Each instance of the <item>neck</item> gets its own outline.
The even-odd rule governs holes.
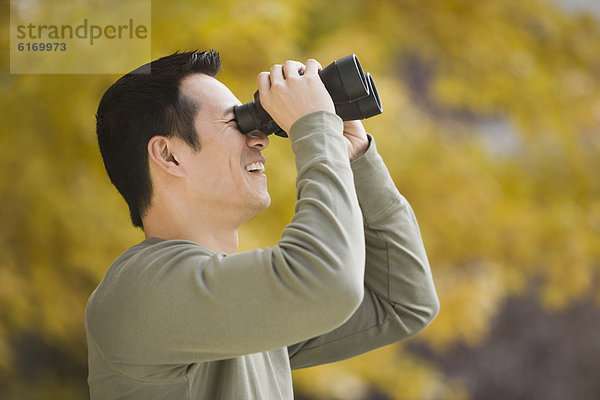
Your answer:
[[[160,204],[154,202],[158,199],[153,199],[153,203],[143,218],[144,231],[146,238],[154,237],[166,240],[185,240],[197,243],[214,253],[223,252],[229,254],[236,253],[238,246],[238,227],[242,225],[227,220],[227,217],[219,213],[203,213],[199,210],[210,208],[196,207],[192,210],[185,211],[177,207],[160,207]]]
[[[167,230],[163,229],[157,230],[150,227],[146,228],[144,230],[146,239],[147,238],[153,237],[165,240],[184,240],[193,242],[201,245],[213,253],[223,252],[227,254],[232,254],[236,252],[238,247],[238,235],[237,230],[226,232],[209,232],[174,230]]]

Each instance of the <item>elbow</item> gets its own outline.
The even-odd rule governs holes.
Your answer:
[[[279,280],[284,280],[293,291],[297,299],[303,306],[301,312],[305,313],[307,319],[317,331],[313,332],[313,337],[330,331],[341,325],[352,316],[363,300],[364,290],[365,256],[364,237],[358,233],[358,239],[348,241],[348,235],[342,235],[341,240],[337,240],[335,248],[326,245],[329,241],[318,242],[318,246],[307,246],[317,241],[309,240],[302,242],[286,241],[280,244],[281,252],[277,253],[278,260],[274,264],[278,266],[277,276]]]
[[[437,316],[440,310],[440,302],[435,289],[432,281],[423,291],[419,297],[417,304],[420,304],[419,309],[417,314],[418,318],[421,323],[419,329],[421,330],[428,326]]]
[[[362,302],[364,295],[364,283],[361,275],[359,280],[351,276],[342,276],[332,287],[332,296],[334,302],[341,306],[342,312],[351,315],[359,306]]]
[[[437,296],[434,291],[425,296],[420,296],[413,301],[409,303],[404,302],[403,304],[395,303],[393,307],[397,316],[396,322],[398,323],[397,328],[397,340],[401,340],[414,335],[420,332],[430,325],[432,321],[436,318],[440,310],[440,303]]]
[[[439,314],[440,310],[440,303],[431,274],[429,267],[427,262],[421,264],[422,270],[426,271],[424,276],[422,276],[419,283],[414,284],[411,291],[412,295],[412,299],[410,308],[410,312],[413,316],[412,320],[414,321],[412,329],[412,334],[419,332],[432,323]]]
[[[440,309],[440,304],[439,300],[437,296],[434,291],[429,302],[425,308],[427,311],[423,316],[425,323],[423,328],[427,326],[436,318],[439,313]]]
[[[352,263],[352,268],[341,268],[339,271],[335,286],[336,286],[337,295],[341,298],[346,307],[348,315],[352,315],[360,305],[362,303],[364,295],[364,272],[365,260],[364,247],[357,249],[351,259],[347,260],[347,266]]]
[[[434,290],[426,299],[422,299],[418,304],[412,307],[413,320],[414,322],[410,334],[416,334],[424,329],[432,323],[439,313],[440,309],[440,302]]]
[[[345,311],[348,316],[352,315],[360,305],[362,303],[364,295],[364,287],[362,279],[358,282],[353,282],[350,284],[343,285],[340,291],[340,297],[342,300],[342,302],[345,306]]]
[[[335,286],[339,296],[344,297],[348,303],[354,305],[353,310],[355,310],[362,302],[364,295],[365,256],[364,246],[356,246],[353,250],[348,252],[351,255],[340,263],[340,267],[336,272],[334,287]]]
[[[344,322],[353,314],[363,301],[365,288],[364,290],[365,257],[364,246],[355,246],[344,253],[344,257],[338,257],[336,260],[330,259],[329,267],[332,274],[328,274],[327,281],[322,287],[325,293],[323,294],[331,308],[337,313],[340,320],[340,324]]]
[[[364,292],[364,287],[362,282],[356,282],[352,279],[348,279],[348,277],[342,277],[330,285],[321,299],[321,306],[329,316],[327,319],[328,323],[328,330],[332,330],[338,327],[348,320],[356,311],[359,307],[363,300]]]
[[[426,322],[424,327],[428,325],[436,318],[440,311],[440,303],[433,281],[431,281],[429,287],[428,293],[423,302],[427,311],[424,316]]]

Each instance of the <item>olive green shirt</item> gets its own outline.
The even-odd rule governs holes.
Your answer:
[[[201,245],[189,241],[149,238],[124,252],[113,264],[90,298],[86,310],[86,325],[89,359],[89,383],[91,399],[171,399],[293,399],[291,370],[340,360],[401,340],[421,330],[436,316],[439,306],[417,222],[409,204],[398,192],[372,140],[366,153],[350,165],[342,134],[342,120],[333,113],[318,112],[303,117],[292,126],[290,133],[297,169],[297,200],[294,216],[275,246],[237,254],[212,253]]]

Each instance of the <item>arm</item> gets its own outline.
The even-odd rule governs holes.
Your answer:
[[[92,338],[108,359],[115,364],[176,364],[218,360],[280,347],[330,331],[344,322],[360,303],[363,293],[364,257],[362,217],[354,188],[353,177],[342,135],[342,122],[335,114],[319,110],[296,120],[289,132],[298,170],[297,187],[298,198],[293,219],[283,232],[280,242],[274,247],[234,255],[212,254],[200,245],[183,241],[153,241],[125,253],[116,267],[111,269],[88,303],[88,327]]]
[[[301,368],[345,359],[400,340],[416,333],[425,327],[437,314],[439,305],[426,255],[415,216],[409,204],[398,192],[372,140],[370,146],[364,155],[352,163],[356,188],[364,219],[366,247],[365,295],[359,308],[347,322],[330,333],[288,347],[292,368]]]

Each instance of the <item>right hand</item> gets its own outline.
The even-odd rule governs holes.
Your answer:
[[[258,75],[257,80],[261,104],[273,119],[284,131],[289,133],[291,126],[300,118],[310,113],[318,111],[327,111],[335,113],[335,108],[332,100],[321,80],[318,73],[322,67],[316,60],[308,59],[305,65],[296,61],[286,61],[283,65],[275,64],[269,72],[262,72]],[[300,75],[301,69],[305,74]]]

